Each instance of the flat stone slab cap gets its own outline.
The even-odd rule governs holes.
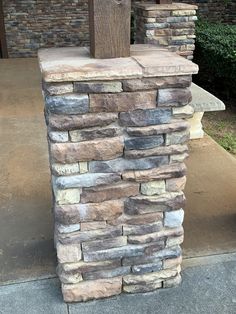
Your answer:
[[[131,48],[131,57],[125,58],[103,59],[90,58],[89,48],[83,47],[56,48],[42,49],[38,52],[39,59],[39,63],[43,78],[47,82],[85,81],[98,80],[106,80],[123,79],[160,76],[189,75],[194,74],[198,72],[198,66],[192,62],[179,56],[174,52],[170,52],[167,50],[158,48],[153,45],[133,45]]]
[[[135,6],[136,8],[140,8],[149,11],[154,11],[158,10],[162,11],[179,10],[197,10],[198,8],[198,6],[184,3],[180,3],[164,4],[160,4],[136,3]]]
[[[225,104],[220,100],[216,97],[207,91],[197,85],[193,83],[191,85],[192,100],[190,104],[193,108],[194,108],[195,112],[201,112],[216,111],[220,111],[225,110]]]

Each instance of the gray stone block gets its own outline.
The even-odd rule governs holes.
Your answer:
[[[120,113],[119,118],[120,124],[123,126],[141,126],[156,125],[160,124],[169,123],[171,120],[172,114],[171,109],[167,108],[163,109],[158,108],[158,109],[141,110],[137,110],[130,112],[124,112]]]
[[[93,173],[91,174],[87,173],[85,174],[69,176],[55,177],[53,181],[54,181],[56,186],[61,189],[65,189],[81,187],[89,187],[114,183],[120,181],[121,179],[120,175],[115,173],[111,173],[107,174],[103,173]]]
[[[138,159],[127,159],[121,158],[113,160],[107,161],[93,161],[89,163],[89,171],[93,173],[98,172],[102,172],[109,173],[116,172],[120,173],[126,170],[142,170],[149,169],[161,166],[162,165],[167,165],[169,161],[167,156],[159,156],[155,157],[151,157]]]
[[[84,94],[79,95],[77,94],[67,94],[69,95],[55,96],[47,96],[45,97],[45,101],[46,109],[55,114],[80,114],[87,113],[89,110],[89,100],[88,95]]]
[[[165,214],[164,223],[165,227],[173,228],[181,226],[183,222],[184,218],[184,213],[183,209],[181,209],[179,210],[170,212],[166,212]]]
[[[131,150],[138,149],[136,150],[146,149],[150,149],[161,145],[164,143],[164,139],[162,135],[160,135],[156,136],[141,137],[133,138],[129,138],[124,141],[126,151],[127,150]]]

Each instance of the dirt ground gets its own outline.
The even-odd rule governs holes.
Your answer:
[[[236,157],[236,106],[233,106],[231,102],[229,103],[226,102],[226,107],[227,107],[226,111],[215,112],[211,112],[205,113],[203,119],[203,123],[204,131],[212,137],[218,143],[235,157]]]

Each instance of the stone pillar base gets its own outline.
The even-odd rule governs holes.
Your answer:
[[[197,18],[196,14],[197,6],[183,3],[161,4],[141,4],[135,4],[135,15],[136,25],[135,42],[138,44],[154,44],[160,47],[167,48],[171,51],[175,51],[180,55],[191,60],[193,57],[193,52],[195,48],[195,22]]]
[[[198,67],[193,63],[167,51],[159,50],[155,47],[142,45],[131,47],[132,56],[128,58],[101,60],[90,58],[87,48],[62,48],[41,50],[39,56],[43,79],[43,89],[45,100],[45,113],[47,126],[54,201],[55,231],[55,239],[58,261],[57,272],[62,284],[62,292],[66,302],[84,301],[112,296],[122,292],[131,293],[152,291],[156,289],[174,286],[181,282],[181,244],[183,240],[183,226],[185,197],[182,191],[186,181],[186,168],[183,162],[188,155],[189,124],[186,120],[185,108],[191,100],[190,86],[192,74],[198,72]]]

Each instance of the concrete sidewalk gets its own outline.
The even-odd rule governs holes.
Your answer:
[[[183,271],[183,281],[182,285],[176,288],[161,290],[151,293],[131,295],[123,294],[115,298],[68,305],[63,303],[60,291],[59,281],[56,279],[50,279],[3,286],[0,287],[0,314],[68,314],[96,314],[100,313],[107,314],[144,314],[155,313],[178,314],[236,314],[236,256],[232,255],[228,262],[221,259],[220,263],[188,268]]]

